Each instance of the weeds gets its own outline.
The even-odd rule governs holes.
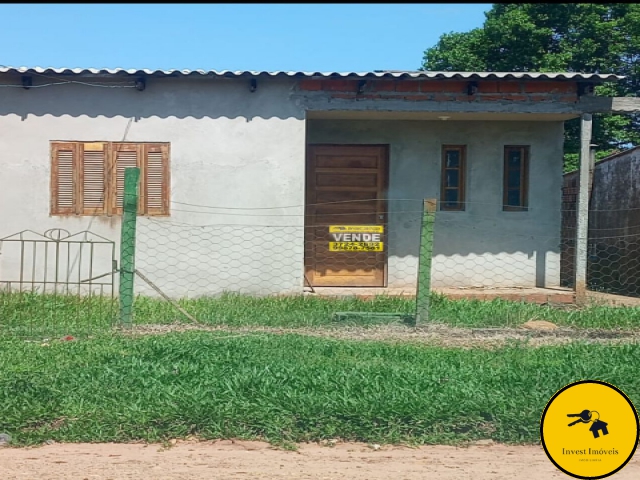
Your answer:
[[[209,325],[293,327],[310,327],[336,325],[368,325],[406,321],[411,318],[415,310],[415,300],[388,296],[378,296],[370,300],[351,298],[331,298],[300,296],[261,297],[227,294],[222,296],[180,300],[179,304],[200,322]],[[549,321],[557,325],[580,328],[631,329],[640,327],[640,307],[626,307],[590,306],[582,309],[565,309],[496,299],[491,301],[469,300],[450,300],[435,293],[432,297],[430,321],[460,327],[515,327],[533,319]],[[104,297],[82,297],[61,295],[15,294],[0,293],[0,335],[24,336],[35,335],[73,335],[96,334],[107,331],[115,324],[118,312],[117,300]],[[174,307],[161,298],[137,297],[134,308],[136,324],[164,324],[187,320]],[[336,312],[363,312],[357,315],[344,317],[336,316]],[[377,314],[398,313],[397,317]]]

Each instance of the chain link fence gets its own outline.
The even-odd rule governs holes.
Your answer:
[[[479,315],[482,325],[514,325],[528,321],[535,312],[522,308],[506,321],[498,310],[473,304],[473,300],[497,300],[565,308],[574,302],[575,252],[575,209],[554,212],[503,212],[500,205],[466,203],[463,211],[444,211],[436,200],[389,199],[374,208],[353,200],[312,205],[250,208],[173,203],[171,217],[138,217],[134,174],[128,172],[119,256],[114,240],[72,236],[53,238],[4,237],[0,258],[0,334],[29,336],[110,329],[114,325],[168,324],[178,322],[214,326],[304,326],[394,323],[416,326],[432,323],[469,324],[468,316]],[[640,242],[640,225],[615,225],[606,211],[592,211],[588,244],[588,287],[596,301],[640,306]],[[110,256],[95,257],[98,245],[112,248]],[[58,273],[52,277],[52,252],[58,251]],[[70,250],[79,238],[77,251]],[[68,247],[66,257],[59,252]]]
[[[205,219],[201,224],[183,223],[170,219],[141,218],[137,240],[137,269],[145,274],[136,282],[136,293],[146,297],[160,294],[182,304],[182,315],[210,324],[249,323],[268,302],[287,302],[298,296],[306,302],[292,303],[277,315],[296,317],[312,325],[320,317],[342,322],[402,321],[411,325],[439,322],[459,323],[470,302],[455,304],[442,300],[504,300],[521,303],[535,303],[565,309],[574,303],[576,229],[568,220],[573,210],[553,211],[503,212],[502,205],[469,202],[462,211],[445,211],[437,200],[385,199],[386,208],[368,208],[361,202],[351,200],[303,206],[250,208],[234,208],[174,202],[174,211]],[[626,228],[624,232],[607,230],[605,236],[592,228],[589,233],[588,283],[591,293],[617,294],[613,296],[589,297],[592,302],[636,305],[635,297],[639,297],[635,233]],[[531,320],[532,310],[520,310],[512,324]],[[485,324],[505,325],[504,318],[483,318]],[[172,321],[177,313],[166,310],[161,321]],[[592,218],[597,218],[607,212],[592,212]]]
[[[362,212],[342,209],[341,213],[323,215],[310,221],[303,208],[290,208],[284,213],[234,213],[199,210],[208,220],[201,225],[177,222],[171,219],[139,219],[136,252],[136,269],[139,273],[135,286],[136,294],[146,297],[167,297],[179,303],[189,315],[207,323],[238,322],[240,316],[256,316],[257,310],[232,308],[234,319],[225,313],[230,305],[248,302],[241,297],[263,298],[263,302],[286,302],[285,298],[299,297],[298,310],[288,312],[313,325],[321,317],[344,322],[365,318],[369,320],[415,322],[417,284],[419,265],[418,253],[423,229],[429,229],[432,233],[432,222],[423,228],[423,201],[418,200],[401,210],[388,212],[392,222],[343,222],[346,217],[352,219]],[[163,312],[164,317],[157,321],[171,321],[179,312],[174,309]],[[432,235],[425,237],[428,250],[432,241]],[[433,212],[425,218],[435,218]]]
[[[512,217],[505,222],[500,205],[473,205],[464,212],[440,211],[439,202],[414,199],[400,200],[390,200],[385,222],[367,226],[364,221],[345,226],[343,218],[356,218],[362,211],[348,205],[339,214],[324,214],[321,223],[310,217],[298,206],[298,213],[263,213],[230,211],[221,207],[190,205],[190,211],[202,214],[208,221],[200,225],[178,222],[168,219],[140,219],[137,241],[137,268],[146,278],[137,278],[136,293],[148,298],[162,294],[179,302],[190,315],[205,323],[224,324],[257,315],[261,304],[249,301],[247,309],[234,308],[232,316],[218,306],[234,301],[240,304],[243,297],[267,298],[264,303],[295,297],[307,298],[307,303],[294,303],[289,314],[314,321],[314,315],[307,316],[312,299],[322,299],[321,315],[339,322],[351,319],[395,321],[400,320],[412,325],[428,322],[452,321],[447,317],[455,307],[448,307],[446,316],[438,308],[444,297],[456,300],[487,300],[498,299],[566,308],[575,301],[573,286],[575,256],[570,256],[575,244],[575,229],[562,228],[562,213],[533,212],[534,223],[529,216]],[[588,258],[590,286],[592,291],[636,297],[640,296],[632,269],[634,253],[623,259],[618,248],[614,254],[610,245],[629,245],[629,235],[605,238],[610,242],[604,249],[601,236],[589,239],[589,252],[600,244],[601,256]],[[364,244],[380,240],[380,252],[362,250]],[[161,321],[171,321],[177,317],[175,310],[165,311]],[[594,301],[615,302],[615,298],[593,297]],[[207,299],[223,298],[206,309]],[[521,323],[531,319],[524,314],[516,320]],[[335,243],[348,244],[337,250]],[[505,322],[496,318],[496,326]]]
[[[611,208],[590,208],[589,213],[587,256],[587,287],[589,291],[636,298],[640,297],[640,208],[623,207],[625,202],[616,200],[616,195],[599,203]],[[568,288],[575,288],[575,283],[577,203],[577,179],[572,177],[565,180],[563,191],[562,216],[562,273],[561,284]]]

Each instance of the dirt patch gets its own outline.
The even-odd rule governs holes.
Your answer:
[[[206,326],[187,324],[155,325],[138,325],[129,333],[134,335],[163,334],[174,332],[197,331],[223,332],[228,334],[221,338],[229,338],[267,334],[295,334],[319,337],[350,340],[397,342],[468,348],[490,348],[500,346],[510,342],[522,342],[531,347],[563,344],[574,341],[611,344],[620,343],[634,343],[640,341],[640,331],[628,330],[596,330],[563,328],[559,327],[539,329],[529,323],[528,328],[459,328],[442,325],[430,325],[416,329],[405,325],[320,327],[307,328],[249,327]]]
[[[522,328],[530,330],[545,330],[543,331],[552,330],[557,330],[558,326],[548,321],[540,320],[529,320],[522,325]]]
[[[509,446],[492,444],[462,448],[443,446],[430,446],[415,448],[392,446],[370,446],[363,444],[339,443],[332,447],[303,443],[296,452],[275,449],[262,442],[234,441],[212,442],[178,442],[170,448],[154,445],[126,444],[56,444],[26,449],[0,448],[0,470],[4,479],[37,479],[46,480],[72,479],[110,480],[133,479],[137,480],[256,479],[313,479],[334,480],[341,479],[366,480],[436,478],[442,480],[557,479],[568,478],[553,466],[539,446]],[[634,480],[640,477],[640,455],[637,454],[623,470],[616,474],[616,480]]]

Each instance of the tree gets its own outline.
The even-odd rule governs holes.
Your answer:
[[[622,82],[595,87],[597,95],[636,96],[640,90],[640,4],[563,4],[537,3],[533,4],[494,4],[485,15],[486,19],[482,27],[463,33],[450,33],[442,35],[437,44],[425,51],[422,68],[426,70],[447,71],[518,71],[541,72],[564,71],[590,73],[613,73],[627,76]],[[598,145],[596,153],[599,159],[619,149],[640,144],[640,115],[595,115],[594,120],[594,142]],[[576,169],[579,147],[579,120],[572,120],[565,124],[565,171]]]

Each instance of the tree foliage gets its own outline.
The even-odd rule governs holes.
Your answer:
[[[640,91],[640,4],[570,4],[537,3],[533,4],[496,4],[485,14],[486,18],[482,27],[461,33],[448,33],[441,36],[437,44],[424,52],[423,69],[438,71],[513,71],[544,72],[561,71],[591,73],[612,73],[627,76],[622,82],[595,87],[597,95],[624,96],[636,96]],[[640,144],[640,117],[636,115],[597,115],[594,119],[594,141],[598,146],[596,155],[600,158],[616,150]],[[565,123],[565,167],[567,171],[575,169],[579,148],[579,124],[577,119]]]

